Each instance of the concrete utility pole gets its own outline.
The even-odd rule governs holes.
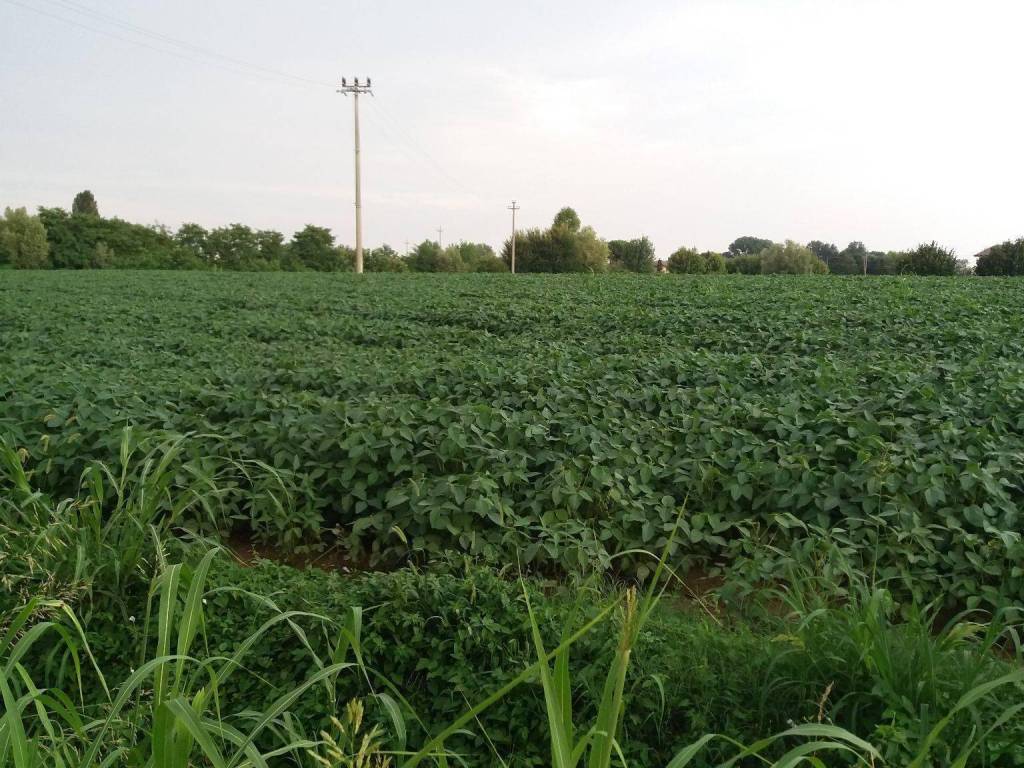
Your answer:
[[[439,227],[437,230],[438,234],[438,243],[439,247],[443,250],[442,239],[443,228]]]
[[[512,274],[515,274],[516,260],[515,261],[516,247],[516,225],[515,223],[516,213],[520,208],[514,199],[512,205],[507,208],[512,211],[512,228],[511,251],[511,256],[510,265]]]
[[[364,84],[360,84],[359,78],[355,78],[353,84],[349,84],[343,76],[342,87],[336,91],[345,95],[351,94],[354,98],[354,129],[355,163],[355,233],[356,237],[355,256],[355,273],[363,273],[362,221],[361,216],[361,175],[360,152],[359,94],[372,94],[371,85],[371,79],[367,77]]]

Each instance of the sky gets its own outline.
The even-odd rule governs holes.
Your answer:
[[[568,204],[606,240],[650,236],[661,258],[683,245],[722,251],[738,235],[845,243],[858,239],[874,250],[904,249],[933,239],[967,257],[994,243],[1024,235],[1024,107],[1020,45],[1024,6],[1019,0],[685,0],[630,3],[595,0],[444,1],[182,0],[0,0],[0,206],[69,206],[77,190],[93,190],[103,215],[176,227],[187,220],[211,227],[237,222],[290,234],[308,223],[331,227],[342,243],[354,242],[353,104],[334,90],[341,77],[372,76],[374,96],[361,99],[365,245],[388,243],[400,251],[424,239],[484,241],[499,249],[511,228],[508,204],[518,200],[520,227],[547,226],[559,208]]]

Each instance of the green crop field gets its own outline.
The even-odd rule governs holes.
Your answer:
[[[567,276],[7,271],[0,280],[0,608],[0,671],[29,699],[15,661],[39,658],[40,678],[84,701],[85,714],[67,725],[66,755],[123,753],[152,715],[152,738],[176,743],[180,760],[209,746],[180,735],[200,728],[181,707],[215,717],[198,681],[239,646],[252,656],[210,678],[219,710],[272,712],[247,744],[218,725],[207,733],[220,749],[259,751],[301,766],[319,746],[296,735],[326,727],[348,697],[364,699],[378,744],[442,764],[441,747],[459,751],[469,764],[549,765],[544,731],[569,693],[568,669],[538,661],[582,626],[597,626],[573,650],[575,716],[606,723],[601,684],[627,696],[619,740],[632,765],[665,765],[685,744],[700,742],[709,765],[734,755],[733,738],[777,758],[805,738],[841,752],[879,765],[1023,765],[1019,651],[1019,605],[1024,597],[1024,282],[1003,279],[756,276]],[[64,603],[87,616],[91,653],[124,681],[129,709],[114,712],[77,644],[87,683],[84,695],[52,644],[27,652],[29,616],[52,620]],[[350,578],[262,563],[248,569],[201,559],[192,535],[256,543],[285,558],[328,555],[365,575]],[[620,594],[624,584],[659,584],[661,555],[676,574],[709,576],[721,593],[691,609],[646,611],[653,601]],[[197,676],[171,670],[140,678],[147,654],[198,653],[209,659]],[[459,714],[505,683],[516,688],[484,713]],[[17,718],[0,721],[0,767],[7,739]],[[343,679],[344,660],[375,669]],[[38,720],[39,744],[57,738]],[[253,715],[230,721],[247,733]],[[794,726],[777,742],[756,740]],[[156,685],[153,699],[129,693]]]
[[[36,481],[47,490],[73,492],[85,460],[116,457],[123,427],[199,434],[203,453],[261,462],[280,471],[291,493],[276,506],[250,504],[241,482],[233,524],[288,547],[340,536],[355,558],[377,567],[453,549],[489,560],[547,566],[608,565],[610,555],[638,548],[658,551],[686,501],[676,556],[686,565],[714,566],[754,552],[755,542],[783,546],[811,530],[832,531],[909,590],[967,601],[1022,592],[1019,506],[1024,496],[1024,289],[1020,282],[916,279],[877,281],[715,277],[706,279],[433,277],[112,273],[11,274],[0,283],[0,422],[30,454]],[[645,561],[633,556],[615,564],[626,570]]]

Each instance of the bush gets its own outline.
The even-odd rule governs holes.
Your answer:
[[[410,270],[416,272],[459,272],[459,263],[454,252],[443,250],[437,242],[426,240],[417,245],[406,261]]]
[[[673,273],[686,274],[704,274],[707,270],[707,260],[693,248],[681,247],[670,255],[668,261],[668,270]]]
[[[388,245],[385,244],[378,248],[368,250],[364,257],[364,270],[368,272],[407,272],[408,266],[403,258]]]
[[[760,253],[762,274],[823,274],[828,272],[828,268],[810,249],[791,240],[787,240],[784,244],[772,244]]]
[[[708,251],[701,254],[705,262],[705,271],[710,274],[720,274],[726,272],[726,260],[722,254],[715,252]]]
[[[1012,669],[989,652],[999,632],[966,634],[961,626],[933,635],[931,616],[920,612],[910,623],[894,624],[894,605],[886,592],[850,590],[844,605],[836,605],[832,584],[818,601],[806,586],[794,582],[769,613],[714,620],[695,603],[687,607],[661,605],[644,627],[632,655],[622,733],[624,753],[637,765],[664,765],[679,748],[715,732],[748,743],[794,723],[813,722],[822,716],[874,742],[896,766],[909,763],[929,729],[914,726],[939,720],[976,684],[994,680]],[[274,611],[250,595],[267,595],[281,610],[305,610],[343,623],[352,606],[363,606],[362,652],[377,689],[382,675],[402,693],[434,733],[535,661],[521,582],[485,568],[439,564],[434,574],[411,569],[350,577],[265,563],[245,569],[223,562],[213,570],[205,630],[211,655],[227,655]],[[294,631],[282,625],[264,637],[247,660],[248,675],[237,675],[222,693],[227,711],[264,707],[315,671],[309,652],[296,642]],[[548,745],[536,736],[546,708],[539,687],[524,684],[482,715],[479,724],[499,754],[519,766],[543,765]],[[610,598],[593,586],[580,585],[541,592],[539,582],[525,583],[545,641],[551,648],[565,630],[581,626]],[[604,621],[574,645],[570,655],[573,680],[580,687],[574,719],[587,722],[605,677],[618,630],[616,621]],[[936,750],[953,750],[970,740],[975,717],[988,724],[1015,701],[1016,692],[1010,687],[955,718],[939,738]],[[292,712],[307,723],[324,725],[338,702],[366,693],[358,678],[341,677],[334,702],[319,688],[299,701]],[[981,763],[1012,754],[1014,735],[1023,737],[1020,721],[982,740]],[[469,765],[488,765],[492,757],[487,739],[467,735],[448,745],[466,754]],[[315,653],[323,658],[335,636],[316,621],[298,619]],[[701,754],[708,759],[724,759],[736,750],[724,744]],[[409,742],[421,744],[426,732],[413,726]],[[780,618],[779,603],[789,612]]]
[[[731,273],[752,275],[755,274],[761,274],[762,268],[762,263],[760,254],[750,254],[731,257],[726,260],[726,272]]]

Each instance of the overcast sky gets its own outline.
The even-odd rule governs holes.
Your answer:
[[[353,242],[352,103],[331,87],[341,76],[372,75],[376,97],[363,100],[364,235],[368,246],[386,242],[399,249],[425,238],[482,240],[499,247],[510,226],[507,204],[518,199],[522,226],[546,226],[558,208],[569,204],[606,239],[651,236],[662,258],[682,244],[721,250],[738,235],[864,243],[872,250],[902,249],[932,238],[968,256],[997,241],[1024,235],[1024,60],[1021,53],[1024,2],[924,0],[723,0],[627,3],[607,0],[543,0],[439,2],[270,0],[0,0],[0,205],[69,205],[76,190],[91,188],[103,213],[145,223],[195,221],[210,227],[236,222],[291,232],[308,222],[331,227],[342,242]]]

